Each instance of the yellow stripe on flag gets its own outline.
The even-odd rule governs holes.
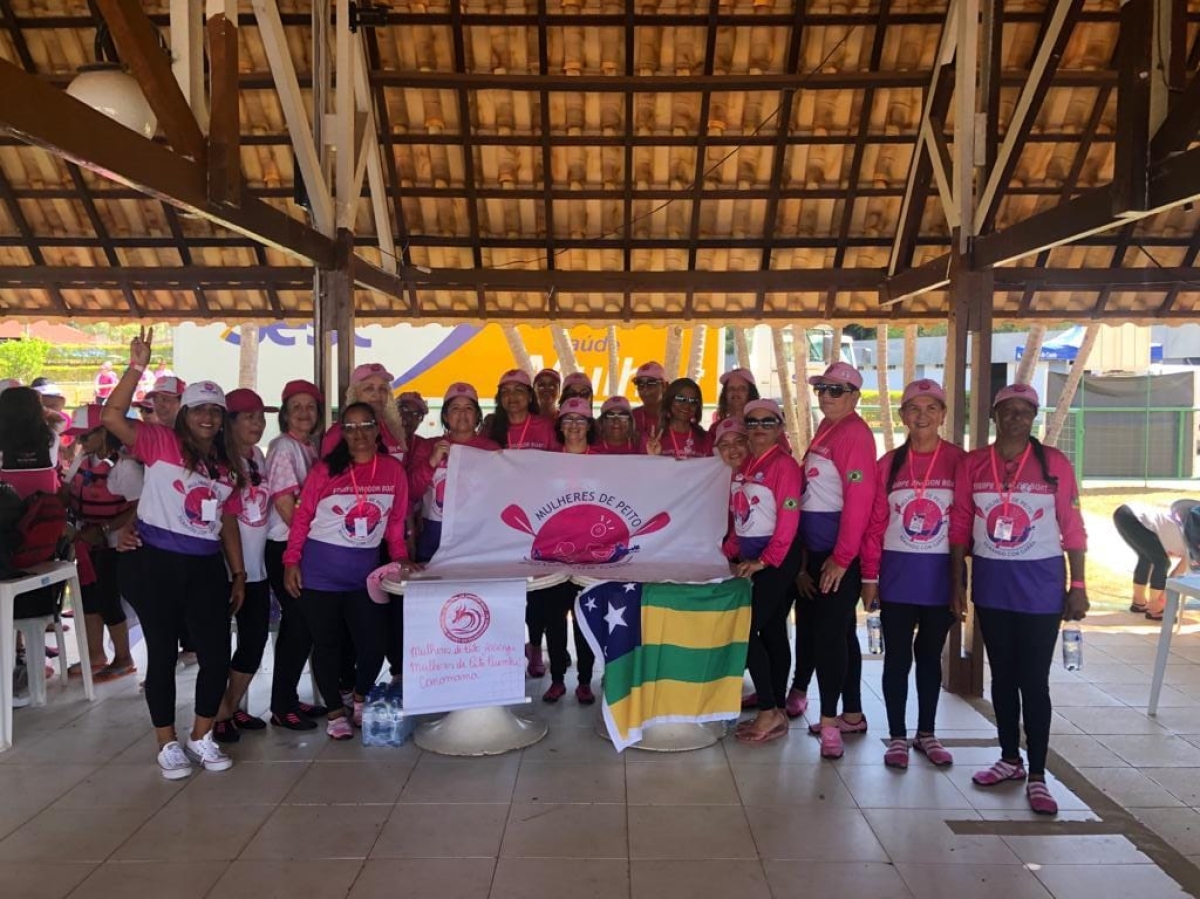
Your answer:
[[[631,728],[642,726],[648,720],[670,716],[689,717],[712,720],[714,716],[736,717],[740,712],[743,679],[739,676],[722,678],[704,683],[692,683],[673,680],[652,681],[635,688],[624,698],[608,709],[622,737],[627,737]]]
[[[643,605],[641,612],[642,645],[671,645],[692,649],[718,649],[733,643],[745,643],[748,638],[751,620],[751,609],[749,605],[741,607],[734,612],[722,611],[684,611],[654,606]]]

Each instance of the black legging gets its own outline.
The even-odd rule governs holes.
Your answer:
[[[855,628],[855,608],[861,593],[861,572],[859,562],[856,558],[843,575],[838,589],[832,593],[818,593],[814,599],[808,600],[802,613],[797,613],[797,629],[806,628],[810,630],[821,702],[821,717],[836,717],[838,713],[838,699],[842,699],[843,713],[856,714],[862,712],[861,691],[861,653]],[[822,566],[830,554],[809,552],[806,569],[813,582],[819,585]]]
[[[231,670],[250,675],[256,674],[261,663],[268,636],[269,627],[271,590],[267,580],[246,583],[244,603],[236,614],[237,628],[236,650],[232,656]]]
[[[312,640],[307,621],[297,600],[284,589],[284,566],[282,558],[287,545],[284,541],[268,540],[266,547],[266,565],[271,588],[280,606],[281,615],[274,647],[274,667],[272,679],[271,710],[274,714],[282,716],[295,710],[298,702],[297,687],[305,665],[312,651]]]
[[[752,576],[751,624],[747,642],[747,667],[754,684],[759,712],[784,708],[789,674],[791,670],[791,653],[787,632],[787,618],[791,607],[794,583],[802,557],[802,547],[796,539],[780,567],[765,567]]]
[[[1145,526],[1128,505],[1121,505],[1113,512],[1113,521],[1117,531],[1138,556],[1132,582],[1137,586],[1148,586],[1157,591],[1164,590],[1171,564],[1169,557],[1156,533]]]
[[[1051,724],[1052,708],[1048,677],[1061,622],[1061,614],[1031,614],[975,606],[992,675],[991,696],[996,718],[1002,758],[1011,760],[1020,758],[1020,722],[1023,715],[1029,775],[1044,774]]]
[[[880,612],[885,652],[883,663],[882,688],[887,712],[890,737],[900,739],[907,737],[906,718],[909,673],[915,659],[918,702],[918,733],[934,733],[941,683],[941,654],[953,617],[948,607],[883,601]]]
[[[121,600],[121,592],[118,571],[118,552],[107,547],[89,547],[90,560],[95,573],[95,581],[81,587],[81,597],[84,614],[99,614],[105,626],[112,627],[125,623],[126,617]]]
[[[569,663],[569,655],[567,647],[567,627],[568,613],[573,612],[575,600],[582,589],[569,581],[563,584],[530,593],[527,600],[527,609],[536,606],[540,609],[538,617],[544,628],[550,661],[551,682],[563,682]],[[582,685],[589,684],[593,676],[595,655],[583,636],[576,621],[572,629],[575,648],[578,681]]]
[[[382,666],[386,650],[387,607],[373,602],[365,589],[341,592],[321,591],[304,588],[299,601],[314,639],[313,661],[318,687],[325,699],[326,706],[334,710],[339,706],[340,670],[342,665],[344,636],[347,626],[353,639],[357,663],[354,691],[364,698],[376,682]]]

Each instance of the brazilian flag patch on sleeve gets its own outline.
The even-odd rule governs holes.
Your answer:
[[[793,510],[798,508],[799,504],[798,500],[794,498],[787,498],[783,503],[783,508],[787,510]]]
[[[863,471],[856,469],[854,470],[850,470],[847,474],[847,482],[856,483],[863,481]]]

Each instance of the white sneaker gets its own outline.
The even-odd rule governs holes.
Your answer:
[[[163,777],[168,780],[177,780],[184,779],[190,776],[192,772],[192,764],[185,752],[177,741],[171,741],[162,747],[157,758]]]
[[[232,767],[233,761],[228,755],[224,753],[214,740],[210,731],[199,741],[189,739],[186,746],[187,757],[207,771],[224,771]]]

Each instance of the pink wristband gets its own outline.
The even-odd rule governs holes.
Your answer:
[[[128,369],[134,370],[140,373],[144,373],[146,366],[144,365],[137,365],[130,362]]]
[[[1078,580],[1074,580],[1070,582],[1070,587],[1073,589],[1086,589],[1086,585],[1084,581]]]

